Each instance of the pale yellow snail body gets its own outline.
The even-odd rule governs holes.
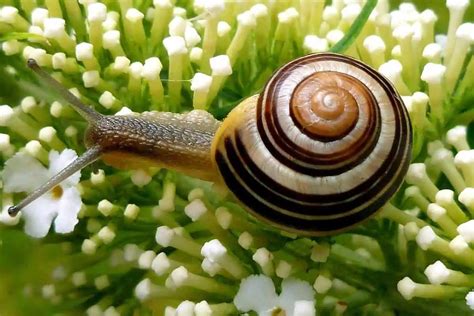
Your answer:
[[[253,215],[284,230],[310,235],[327,235],[346,230],[371,216],[387,202],[399,187],[407,170],[411,155],[411,127],[409,117],[399,95],[387,79],[359,61],[338,54],[326,53],[309,55],[295,60],[280,68],[270,79],[260,95],[250,97],[235,108],[221,124],[206,112],[197,110],[184,114],[148,112],[135,116],[104,116],[83,105],[50,78],[31,60],[30,66],[60,91],[63,95],[90,123],[86,136],[87,152],[19,204],[9,210],[13,214],[70,175],[100,157],[106,162],[120,168],[133,168],[154,165],[174,169],[192,176],[225,184],[235,196]]]

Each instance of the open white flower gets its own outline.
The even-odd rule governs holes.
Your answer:
[[[311,285],[307,282],[291,278],[283,280],[281,294],[277,295],[272,279],[264,275],[252,275],[242,281],[238,292],[234,299],[235,306],[242,312],[255,311],[260,316],[282,315],[291,316],[297,315],[302,316],[312,316],[316,315],[314,303],[314,296],[315,294]]]
[[[54,219],[55,231],[59,233],[71,233],[78,222],[77,216],[81,206],[81,201],[79,192],[76,187],[80,178],[80,172],[77,172],[57,186],[22,209],[22,216],[25,221],[25,232],[29,235],[38,238],[44,237],[48,232]],[[59,154],[57,151],[50,151],[49,156],[49,169],[46,169],[42,164],[32,157],[23,153],[18,153],[11,158],[6,162],[3,174],[4,188],[4,192],[25,192],[29,193],[36,189],[61,170],[78,156],[72,149],[67,149]]]
[[[471,310],[474,310],[474,290],[470,291],[465,297],[466,303]]]

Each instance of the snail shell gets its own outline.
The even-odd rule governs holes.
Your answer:
[[[345,230],[371,216],[387,202],[399,187],[407,170],[411,156],[412,132],[408,114],[399,95],[389,81],[376,71],[361,62],[345,56],[329,53],[307,55],[295,60],[282,67],[271,78],[260,95],[247,99],[231,112],[217,132],[212,150],[216,165],[225,183],[237,198],[256,216],[286,230],[312,235],[326,235]]]

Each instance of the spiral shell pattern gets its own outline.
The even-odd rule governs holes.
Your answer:
[[[285,230],[312,235],[326,235],[345,230],[371,216],[387,202],[399,187],[407,170],[411,156],[412,132],[408,114],[399,95],[389,81],[367,65],[349,57],[330,53],[309,55],[295,60],[282,67],[271,78],[260,95],[247,99],[232,111],[219,130],[213,146],[215,163],[225,183],[238,199],[257,217],[265,220]]]

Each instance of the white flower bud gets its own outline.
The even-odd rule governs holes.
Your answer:
[[[228,23],[224,21],[221,21],[218,23],[217,30],[218,37],[222,37],[228,34],[232,29],[232,28]]]
[[[453,238],[449,244],[449,248],[456,254],[461,254],[467,250],[469,250],[470,249],[468,244],[465,240],[461,235],[459,235],[454,238]]]
[[[446,7],[451,10],[465,10],[469,5],[470,1],[468,0],[447,0],[446,3]]]
[[[256,19],[254,15],[249,11],[245,11],[237,16],[237,20],[239,24],[240,25],[248,27],[255,27],[256,25]]]
[[[313,287],[316,291],[317,293],[321,294],[325,294],[332,286],[332,280],[322,275],[319,275],[316,279],[313,285]]]
[[[9,56],[20,53],[20,49],[21,49],[20,43],[16,40],[9,40],[2,43],[2,50],[4,51],[5,55]]]
[[[161,252],[152,260],[151,267],[154,272],[159,276],[163,275],[170,270],[171,266],[171,265],[170,261],[165,253]]]
[[[59,38],[65,34],[65,20],[60,18],[48,18],[44,20],[44,36],[48,38]]]
[[[412,281],[409,277],[406,277],[397,283],[397,288],[400,293],[406,300],[410,300],[414,297],[416,286],[417,284]]]
[[[424,66],[423,71],[421,75],[421,79],[429,84],[441,84],[443,80],[446,71],[446,67],[444,65],[432,63],[429,63]]]
[[[116,100],[116,99],[112,94],[111,92],[107,91],[105,91],[99,98],[99,103],[103,106],[108,109],[112,108]]]
[[[210,260],[214,262],[216,262],[227,253],[227,249],[225,248],[219,240],[215,239],[209,241],[204,244],[201,250],[201,255],[202,255]]]
[[[188,279],[189,273],[188,275],[188,271],[184,266],[180,266],[172,271],[170,275],[170,277],[176,287],[178,287],[182,286],[184,282]]]
[[[108,244],[112,242],[114,239],[116,235],[115,233],[110,227],[106,226],[105,225],[98,233],[99,240],[100,238],[104,244]]]
[[[182,302],[177,306],[176,311],[176,316],[187,316],[194,315],[194,313],[195,303],[187,300]]]
[[[56,294],[55,286],[52,284],[46,284],[48,285],[44,285],[41,289],[42,295],[42,297],[47,299],[49,298],[53,298]]]
[[[424,49],[423,48],[422,56],[432,63],[435,63],[440,61],[441,54],[442,52],[442,48],[439,44],[435,43],[431,43],[427,45],[426,45]]]
[[[106,20],[107,14],[107,6],[102,3],[93,3],[88,6],[87,7],[87,20],[90,22],[102,22]]]
[[[474,210],[474,188],[470,188],[468,187],[461,192],[458,197],[459,201],[467,207]]]
[[[79,61],[84,61],[89,60],[94,58],[93,45],[89,43],[85,42],[84,42],[77,45],[75,51],[76,55],[76,59]]]
[[[114,61],[113,68],[118,71],[120,71],[124,73],[128,73],[129,67],[131,62],[127,57],[123,56],[117,56]]]
[[[32,25],[41,27],[44,25],[44,21],[49,17],[49,12],[47,9],[41,8],[36,8],[32,11],[31,16],[31,21]]]
[[[80,272],[74,272],[71,277],[71,280],[74,286],[79,287],[84,285],[87,283],[86,274],[82,271],[78,271]]]
[[[470,243],[474,243],[474,220],[470,220],[470,221],[464,223],[458,226],[457,230],[459,234],[463,237],[466,242]]]
[[[52,65],[54,69],[61,69],[65,67],[67,59],[65,54],[61,52],[59,52],[52,55]]]
[[[106,49],[112,49],[120,45],[120,35],[121,35],[120,31],[116,30],[108,30],[110,31],[106,31],[103,35],[103,47]]]
[[[14,115],[14,112],[12,108],[8,105],[0,105],[0,126],[7,126],[10,121]]]
[[[137,217],[140,210],[140,209],[137,205],[133,204],[128,204],[125,209],[124,214],[125,217],[130,219],[134,219]]]
[[[187,24],[185,19],[179,16],[175,16],[170,22],[168,26],[169,30],[169,34],[172,36],[180,36],[182,37],[184,35]]]
[[[0,151],[4,151],[9,149],[11,145],[10,142],[10,136],[7,134],[0,133]]]
[[[204,214],[207,212],[207,208],[205,204],[200,199],[196,199],[192,201],[192,202],[185,206],[184,211],[187,216],[190,217],[193,222],[197,220]]]
[[[135,113],[132,110],[127,107],[123,106],[125,107],[123,107],[113,115],[120,116],[128,115],[132,115]]]
[[[175,232],[170,228],[166,226],[162,226],[158,227],[155,235],[155,239],[158,244],[164,247],[168,247],[170,244],[175,234]]]
[[[211,86],[212,82],[212,77],[208,75],[201,73],[197,72],[194,76],[191,81],[191,90],[194,91],[204,92],[208,92]]]
[[[152,291],[152,285],[151,281],[147,278],[139,282],[135,288],[135,296],[141,301],[148,299]]]
[[[134,8],[131,8],[127,10],[125,18],[133,23],[139,22],[144,18],[144,14],[138,10]]]
[[[217,263],[210,260],[206,258],[205,257],[201,264],[201,266],[202,270],[208,274],[212,277],[213,277],[219,273],[222,269],[222,267]]]
[[[424,272],[431,284],[441,284],[445,282],[448,278],[450,274],[449,270],[447,268],[442,262],[438,260],[434,263],[428,266],[427,267]]]
[[[469,150],[470,149],[466,139],[466,127],[464,126],[456,126],[448,131],[447,134],[447,142],[451,145],[455,147],[457,151],[465,150]]]
[[[329,44],[327,40],[323,38],[319,38],[318,36],[314,35],[306,35],[304,39],[303,48],[312,53],[319,52],[327,51],[329,47]]]
[[[286,261],[284,260],[280,260],[276,267],[275,272],[275,274],[279,277],[283,279],[288,278],[290,274],[292,269],[292,265]]]
[[[202,57],[202,48],[198,47],[193,47],[190,51],[189,57],[190,55],[190,60],[194,63],[199,63]]]
[[[94,279],[94,284],[95,286],[99,291],[104,289],[111,285],[108,277],[107,275],[103,275]]]
[[[232,221],[232,215],[228,210],[227,208],[223,207],[218,207],[216,210],[216,218],[219,224],[223,229],[227,229],[229,228]]]
[[[382,38],[376,35],[371,35],[366,38],[363,43],[364,47],[366,48],[369,53],[384,52],[386,48],[385,43]]]
[[[85,239],[82,244],[81,248],[82,252],[88,255],[91,255],[95,253],[97,248],[97,245],[93,240],[89,239]]]
[[[428,250],[433,242],[435,241],[437,237],[435,233],[431,227],[430,226],[426,226],[422,228],[421,228],[417,236],[416,240],[421,249],[426,250]]]
[[[197,303],[194,308],[194,312],[196,316],[212,316],[212,310],[209,305],[206,301],[202,301],[198,303]]]
[[[210,61],[210,66],[212,70],[212,75],[215,76],[228,76],[232,74],[232,69],[229,57],[226,55],[221,55],[210,58],[209,63]]]
[[[268,15],[268,9],[266,5],[261,3],[258,3],[251,7],[250,10],[255,17],[258,18],[263,17]]]
[[[90,70],[92,71],[87,71],[83,73],[82,77],[84,85],[87,88],[97,87],[100,83],[101,80],[99,72],[95,70]]]
[[[205,1],[204,2],[204,7],[205,11],[209,13],[212,16],[217,16],[224,11],[225,7],[225,2],[222,0],[207,0]]]
[[[188,48],[196,46],[201,40],[201,38],[199,34],[194,27],[188,26],[187,26],[184,33],[184,37],[186,42],[186,45]]]
[[[150,183],[152,179],[151,175],[146,171],[148,170],[139,169],[137,170],[133,170],[131,173],[131,179],[132,183],[139,187],[142,187]]]
[[[152,267],[152,263],[155,257],[156,257],[156,253],[154,251],[150,250],[144,252],[139,256],[138,260],[138,264],[139,268],[144,269],[149,269]]]
[[[264,266],[271,262],[273,259],[273,254],[267,249],[262,247],[262,248],[257,249],[257,250],[251,258],[261,266]]]
[[[40,130],[38,136],[39,140],[49,143],[56,137],[57,132],[53,127],[49,126],[48,126],[41,129]]]
[[[140,62],[133,62],[129,67],[129,73],[131,77],[136,79],[140,79],[143,71],[143,64]]]
[[[169,56],[183,54],[187,53],[186,43],[185,42],[184,38],[183,38],[179,36],[169,36],[171,37],[166,37],[163,41],[163,45],[164,45],[167,51]]]
[[[188,201],[190,201],[190,202],[194,200],[203,198],[205,194],[203,189],[201,188],[196,188],[192,190],[188,193]]]

